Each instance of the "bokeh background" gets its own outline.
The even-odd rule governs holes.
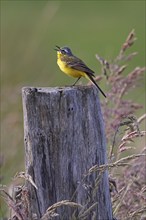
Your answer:
[[[138,51],[138,55],[133,60],[129,66],[127,72],[138,66],[145,66],[145,1],[141,0],[103,1],[28,1],[3,1],[1,3],[1,156],[0,161],[2,165],[1,171],[2,183],[9,185],[15,173],[24,169],[24,154],[23,131],[23,116],[21,92],[22,87],[28,86],[37,87],[47,87],[69,85],[73,83],[74,79],[68,77],[59,70],[56,61],[56,52],[54,51],[55,45],[64,46],[69,46],[76,55],[84,60],[88,66],[96,72],[101,72],[101,67],[95,57],[96,53],[108,60],[112,60],[118,53],[122,44],[131,30],[135,29],[136,35],[138,39],[131,51]],[[131,93],[131,100],[144,104],[144,81],[141,80],[135,93]],[[101,86],[106,92],[106,86],[103,80]],[[139,116],[144,110],[138,112]],[[86,79],[81,81],[86,84]],[[4,213],[4,209],[1,213],[1,217]]]

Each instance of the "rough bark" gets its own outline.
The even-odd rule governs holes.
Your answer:
[[[78,86],[80,87],[50,88],[22,88],[23,98],[24,126],[26,172],[31,175],[38,189],[35,189],[30,183],[28,186],[30,190],[31,206],[32,212],[37,214],[38,219],[42,217],[48,207],[62,200],[67,200],[81,204],[84,208],[77,208],[66,205],[62,206],[55,211],[60,215],[54,218],[56,220],[61,219],[66,220],[73,219],[73,215],[77,218],[82,220],[81,212],[84,216],[86,210],[93,205],[93,207],[84,219],[112,220],[111,204],[109,192],[108,174],[106,170],[99,179],[99,173],[92,173],[91,175],[87,175],[88,169],[97,164],[100,165],[106,163],[106,146],[104,128],[100,104],[97,89],[93,87]]]

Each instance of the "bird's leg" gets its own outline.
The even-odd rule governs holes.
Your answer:
[[[79,77],[72,86],[75,86],[77,82],[78,82],[81,77]]]

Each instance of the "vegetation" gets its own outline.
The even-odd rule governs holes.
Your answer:
[[[146,119],[146,113],[137,119],[135,115],[139,108],[143,108],[143,106],[130,100],[126,97],[130,90],[135,90],[139,80],[143,75],[146,67],[137,67],[132,71],[126,75],[123,74],[126,69],[125,62],[129,62],[137,53],[126,54],[127,50],[135,43],[135,33],[133,29],[130,33],[121,48],[118,56],[114,60],[109,62],[98,55],[95,55],[101,64],[103,74],[97,77],[98,82],[105,77],[107,81],[107,85],[109,88],[107,95],[107,100],[102,102],[102,108],[105,124],[107,143],[109,147],[108,152],[108,164],[103,164],[105,165],[91,167],[86,175],[90,175],[93,172],[99,172],[99,177],[97,180],[97,185],[100,180],[103,171],[107,169],[109,170],[109,179],[114,218],[123,220],[132,219],[138,220],[146,217],[145,197],[146,189],[145,179],[146,175],[144,171],[145,165],[146,149],[141,146],[141,152],[139,152],[139,145],[144,145],[144,136],[146,135],[146,131],[142,129],[141,123]],[[23,185],[19,188],[15,189],[15,196],[10,196],[4,187],[1,189],[2,195],[6,202],[9,208],[13,210],[13,214],[16,220],[20,220],[27,219],[30,214],[29,212],[31,204],[29,204],[29,193],[25,185]],[[81,210],[79,219],[85,219],[87,215],[92,209],[84,210],[84,207],[71,201],[65,200],[57,203],[48,208],[41,220],[52,219],[52,218],[58,215],[56,209],[63,206],[69,206],[73,208],[80,207]],[[14,178],[22,178],[26,181],[29,181],[36,189],[36,186],[31,177],[22,172],[21,172]],[[14,219],[11,214],[10,219]]]

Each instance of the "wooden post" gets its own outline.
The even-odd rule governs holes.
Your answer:
[[[73,216],[77,219],[83,219],[112,220],[112,214],[107,170],[103,173],[97,187],[97,181],[99,177],[98,173],[94,173],[86,176],[88,169],[95,165],[106,164],[106,146],[103,122],[97,88],[90,86],[78,86],[76,87],[54,88],[22,88],[23,100],[24,122],[25,150],[26,172],[31,175],[38,189],[36,189],[29,183],[31,202],[31,206],[32,212],[36,214],[38,219],[42,217],[48,207],[62,200],[68,200],[80,204],[84,208],[76,208],[67,206],[63,206],[57,209],[59,216],[52,219],[61,219],[65,220],[74,219]],[[92,206],[90,211],[87,209]]]

